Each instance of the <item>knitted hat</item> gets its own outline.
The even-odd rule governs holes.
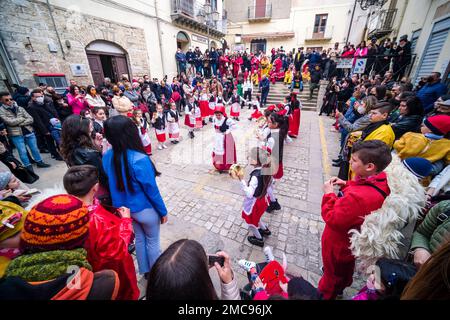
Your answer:
[[[81,200],[71,195],[55,195],[44,200],[32,208],[25,221],[20,244],[21,249],[27,252],[37,252],[59,250],[69,250],[82,247],[85,240],[88,235],[89,225],[89,219],[88,210]]]
[[[409,158],[402,161],[406,168],[417,177],[421,179],[425,178],[425,177],[429,176],[432,170],[432,164],[429,160],[422,158],[416,157],[412,157],[414,158]]]
[[[417,270],[415,266],[409,263],[399,260],[390,259],[386,258],[381,258],[375,263],[380,269],[380,273],[381,279],[385,286],[391,291],[395,286],[401,292],[406,285],[412,277],[416,274]]]
[[[8,171],[4,171],[6,172],[0,172],[0,190],[2,190],[6,189],[7,186],[12,177],[12,173]]]
[[[227,117],[226,111],[224,106],[216,106],[214,112],[215,113],[222,113],[224,117]]]
[[[434,134],[443,136],[450,132],[450,116],[446,115],[437,115],[424,119],[424,123]]]

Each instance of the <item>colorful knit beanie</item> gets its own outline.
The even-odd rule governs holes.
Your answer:
[[[89,225],[89,219],[88,210],[81,200],[71,195],[55,195],[44,200],[32,208],[25,221],[20,244],[21,249],[28,253],[58,250],[69,250],[82,247],[88,235]]]

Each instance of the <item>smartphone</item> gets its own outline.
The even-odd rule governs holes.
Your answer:
[[[216,255],[208,255],[208,263],[210,267],[213,267],[215,265],[215,261],[216,263],[217,261],[222,268],[224,265],[224,257]]]

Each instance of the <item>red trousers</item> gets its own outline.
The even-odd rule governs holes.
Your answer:
[[[350,244],[348,235],[337,237],[337,233],[330,230],[330,229],[326,227],[322,236],[322,256],[324,273],[319,282],[318,290],[322,293],[324,299],[335,299],[337,295],[342,294],[345,288],[350,286],[352,284],[355,265],[355,259],[349,248]]]

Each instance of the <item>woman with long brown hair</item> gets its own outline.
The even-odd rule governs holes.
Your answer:
[[[419,270],[415,276],[411,280],[406,287],[401,297],[401,300],[450,300],[450,241],[446,242],[439,250],[435,252]]]
[[[104,203],[106,204],[110,204],[108,178],[102,166],[102,155],[100,146],[103,139],[102,134],[95,134],[95,139],[92,138],[94,128],[93,123],[90,119],[81,117],[80,115],[70,115],[64,122],[62,127],[60,152],[64,160],[69,167],[88,164],[96,167],[99,173],[99,179],[100,187],[96,197]]]

